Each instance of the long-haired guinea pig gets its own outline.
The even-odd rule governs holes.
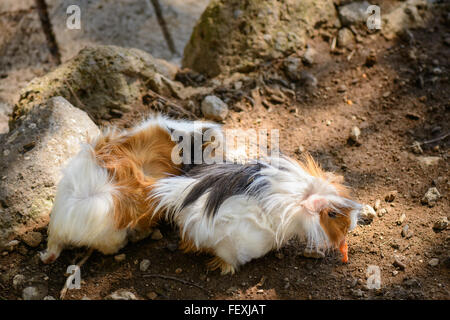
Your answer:
[[[297,237],[306,239],[308,248],[315,250],[340,249],[344,256],[343,261],[347,261],[347,250],[346,233],[356,226],[361,206],[349,198],[348,190],[335,179],[334,175],[322,171],[311,156],[306,156],[304,160],[300,163],[286,157],[274,158],[252,164],[221,164],[203,165],[195,167],[185,175],[161,179],[154,186],[148,198],[159,200],[155,212],[164,211],[167,219],[179,227],[181,235],[181,248],[188,252],[206,252],[215,256],[209,264],[210,269],[221,269],[222,274],[233,273],[242,265],[265,254],[273,249],[280,249],[290,238]]]
[[[176,143],[171,139],[171,133],[175,131],[191,135],[197,135],[197,128],[192,121],[173,120],[158,115],[145,120],[136,127],[123,131],[109,129],[82,146],[81,151],[71,160],[63,171],[63,176],[57,187],[57,191],[50,217],[47,248],[41,255],[41,260],[45,263],[50,263],[57,259],[64,247],[71,246],[79,247],[84,246],[95,249],[105,254],[113,254],[125,246],[128,240],[137,241],[149,235],[152,226],[157,223],[160,217],[153,214],[154,201],[147,198],[149,191],[158,179],[181,173],[182,165],[173,163],[171,156]],[[202,121],[202,129],[221,130],[219,125]]]

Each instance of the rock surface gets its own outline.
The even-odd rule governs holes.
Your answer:
[[[249,70],[267,58],[277,58],[295,51],[304,48],[308,36],[318,24],[333,24],[337,18],[332,0],[287,0],[282,2],[274,0],[265,1],[217,0],[212,0],[200,18],[184,51],[183,65],[208,76],[213,77],[222,73],[243,72]]]
[[[205,97],[201,105],[201,110],[205,118],[214,120],[219,121],[223,121],[226,117],[228,113],[228,106],[221,99],[216,96],[211,95],[206,97]]]
[[[14,127],[14,122],[32,109],[34,105],[44,102],[51,97],[59,95],[97,119],[103,118],[112,109],[124,111],[130,111],[133,104],[137,102],[141,96],[141,90],[151,90],[164,95],[171,95],[174,89],[173,82],[169,79],[173,75],[167,67],[167,62],[163,62],[140,50],[131,48],[124,48],[113,46],[97,46],[87,48],[81,51],[76,57],[42,77],[34,79],[22,91],[18,102],[15,106],[10,127]]]
[[[94,136],[98,134],[99,130],[86,113],[74,107],[61,97],[54,97],[44,104],[37,105],[33,110],[16,123],[16,128],[7,134],[0,137],[0,204],[0,242],[12,232],[21,234],[30,226],[45,224],[48,220],[48,215],[52,206],[56,185],[60,178],[60,170],[69,158],[77,153],[80,147],[80,142],[84,142],[87,135]]]

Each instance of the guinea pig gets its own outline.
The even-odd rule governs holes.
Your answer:
[[[128,240],[136,241],[148,236],[152,227],[159,221],[160,215],[153,215],[154,200],[148,199],[148,192],[159,179],[173,175],[181,174],[183,163],[173,163],[173,150],[177,144],[171,135],[175,131],[182,136],[191,136],[198,133],[203,134],[192,121],[174,120],[158,115],[149,118],[133,128],[126,130],[108,129],[98,136],[83,145],[80,152],[70,160],[63,172],[63,176],[58,185],[54,204],[50,216],[47,249],[39,254],[43,263],[51,263],[57,259],[64,247],[73,246],[78,247],[85,246],[99,251],[105,254],[113,254],[125,246]],[[220,125],[201,121],[201,128],[220,130]]]
[[[269,158],[265,161],[259,161],[252,164],[216,164],[196,166],[183,176],[169,177],[157,181],[149,194],[149,198],[158,202],[153,214],[164,212],[165,217],[179,227],[181,238],[180,248],[188,252],[206,252],[215,256],[207,265],[212,269],[220,269],[222,274],[233,273],[242,265],[286,244],[288,240],[297,237],[305,239],[309,249],[314,250],[340,249],[344,256],[343,261],[347,260],[347,249],[346,234],[356,226],[361,205],[350,199],[348,190],[332,174],[324,172],[316,163],[308,154],[300,163],[286,157]]]

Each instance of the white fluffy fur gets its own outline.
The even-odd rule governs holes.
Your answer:
[[[326,234],[320,224],[319,215],[310,211],[307,201],[313,194],[327,201],[326,205],[333,207],[351,207],[355,209],[351,216],[353,228],[356,224],[359,205],[352,201],[338,196],[337,191],[328,181],[311,176],[296,163],[285,158],[269,159],[276,161],[278,165],[269,165],[260,171],[260,177],[253,181],[249,188],[256,188],[266,185],[255,196],[247,195],[233,195],[225,201],[212,219],[205,214],[205,201],[208,195],[208,191],[192,204],[182,209],[182,204],[186,196],[199,180],[184,176],[173,177],[160,180],[150,196],[158,198],[160,202],[157,209],[165,209],[168,219],[176,223],[181,229],[183,238],[191,240],[198,249],[207,248],[213,250],[217,256],[221,258],[235,269],[252,259],[260,257],[275,248],[280,248],[290,239],[294,237],[306,238],[308,247],[315,249],[326,248],[330,245]]]
[[[114,186],[114,182],[109,178],[107,170],[99,166],[95,159],[94,149],[97,138],[92,143],[83,145],[80,152],[71,160],[63,171],[63,176],[57,187],[57,192],[54,205],[52,209],[48,231],[48,241],[47,250],[41,253],[41,260],[47,263],[54,261],[58,257],[65,246],[86,246],[100,251],[105,254],[113,254],[127,244],[127,229],[118,230],[114,226],[114,211],[113,194],[120,191]],[[158,126],[170,133],[169,129],[175,129],[189,133],[194,130],[192,121],[172,120],[159,115],[147,119],[131,130],[120,132],[123,136],[131,135],[154,126]],[[204,126],[219,130],[220,126],[210,123],[204,123]],[[103,135],[111,133],[110,129],[105,131]]]

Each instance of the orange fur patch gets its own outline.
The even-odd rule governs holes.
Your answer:
[[[351,197],[350,196],[350,191],[346,186],[342,184],[343,180],[343,177],[330,172],[325,172],[309,153],[305,153],[302,157],[300,165],[306,172],[315,177],[323,179],[328,181],[335,187],[337,191],[339,196],[347,198]]]
[[[338,248],[342,241],[345,237],[348,232],[351,222],[350,215],[352,208],[341,208],[341,213],[337,214],[335,218],[328,217],[328,214],[331,209],[327,208],[320,211],[320,223],[327,234],[332,243],[335,248]]]
[[[176,143],[171,140],[169,133],[160,127],[154,126],[132,135],[122,135],[113,131],[98,139],[94,148],[96,158],[99,165],[107,169],[112,180],[118,189],[118,193],[113,195],[115,210],[114,215],[115,225],[119,230],[130,225],[142,230],[152,227],[160,217],[152,218],[154,203],[146,199],[156,181],[171,174],[180,174],[180,166],[174,165],[171,160],[171,152]]]

